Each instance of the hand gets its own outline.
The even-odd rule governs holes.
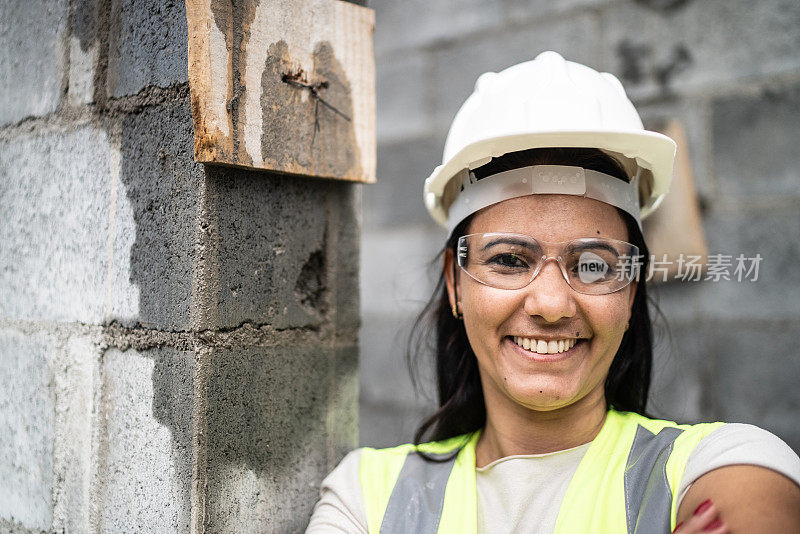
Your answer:
[[[709,498],[697,508],[692,516],[687,520],[678,524],[672,534],[727,534],[729,531],[726,525],[719,516],[718,510]]]

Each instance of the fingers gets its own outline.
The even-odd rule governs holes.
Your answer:
[[[675,534],[727,534],[729,531],[723,520],[719,516],[719,512],[711,500],[709,499],[700,504],[691,517],[685,521],[678,524],[673,532]]]

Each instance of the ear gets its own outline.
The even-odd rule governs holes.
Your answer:
[[[452,249],[448,249],[444,251],[443,262],[443,266],[446,285],[451,310],[455,308],[457,296],[456,285],[458,281],[456,277],[456,271],[454,268],[454,260],[455,262],[454,254]]]

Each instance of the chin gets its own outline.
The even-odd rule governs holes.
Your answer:
[[[549,411],[558,409],[569,405],[576,401],[575,392],[571,391],[565,391],[560,388],[555,388],[551,385],[543,385],[520,384],[518,385],[509,387],[506,392],[515,402],[529,409],[541,411]]]

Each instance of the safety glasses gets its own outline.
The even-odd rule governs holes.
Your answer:
[[[621,290],[638,277],[642,261],[637,247],[627,242],[604,238],[583,238],[557,243],[539,241],[527,235],[510,233],[485,233],[465,235],[459,238],[457,248],[457,264],[471,277],[480,283],[494,288],[512,290],[523,288],[530,284],[539,273],[548,260],[557,261],[564,278],[572,289],[580,293],[596,295],[609,294]]]

